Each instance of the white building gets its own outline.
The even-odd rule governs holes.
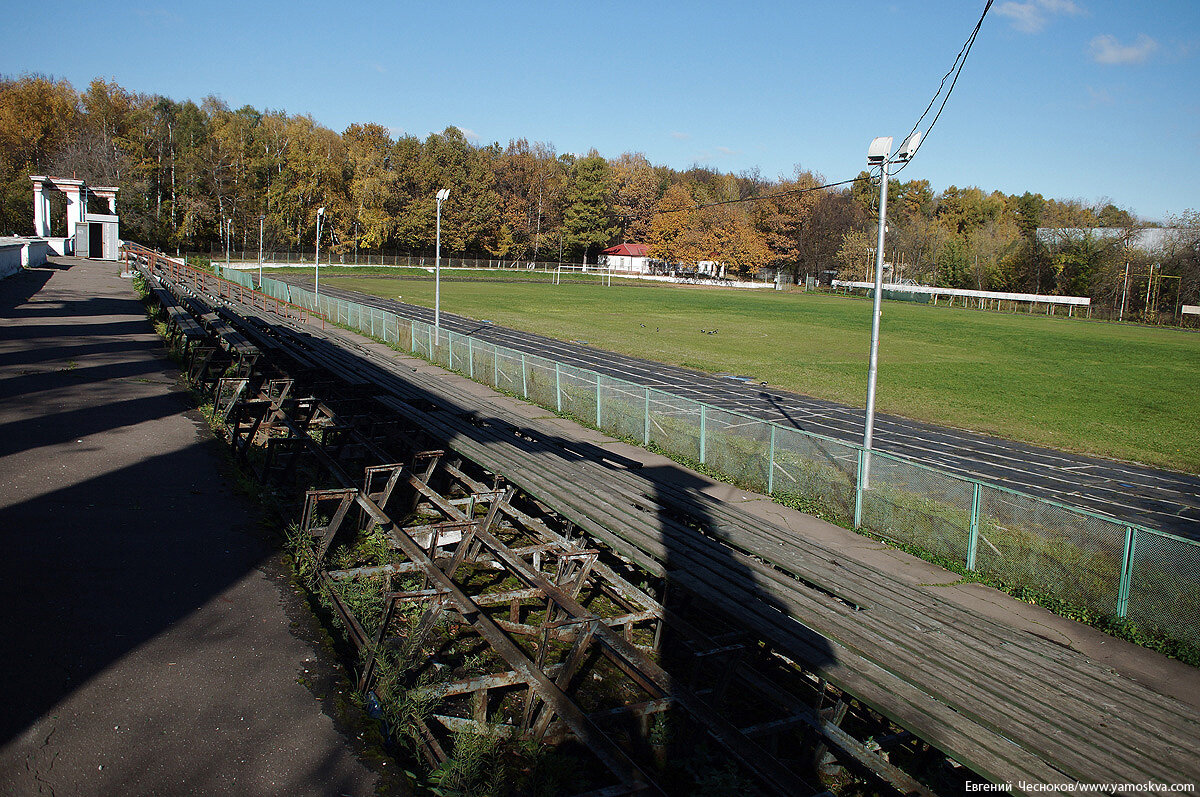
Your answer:
[[[650,272],[648,252],[648,246],[643,244],[623,244],[606,249],[602,252],[599,265],[604,266],[616,271],[646,274]]]

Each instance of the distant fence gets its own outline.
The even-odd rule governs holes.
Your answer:
[[[505,258],[484,258],[452,257],[444,254],[441,259],[442,266],[481,269],[518,269],[543,272],[597,270],[604,271],[608,270],[594,263]],[[436,264],[434,255],[387,254],[362,251],[356,256],[352,254],[328,255],[323,248],[320,266],[374,266],[432,268]],[[267,266],[301,264],[311,267],[315,264],[315,251],[311,249],[293,249],[263,252],[263,261]],[[258,264],[258,250],[231,250],[229,257],[229,264]],[[197,253],[188,253],[188,256],[199,256],[210,260],[215,264],[224,264],[227,255],[223,250],[219,252]]]
[[[1045,305],[1049,313],[1056,306],[1067,306],[1069,315],[1073,315],[1075,307],[1084,308],[1090,318],[1092,301],[1089,297],[1067,296],[960,289],[901,283],[884,283],[885,298],[890,298],[888,294],[904,294],[932,298],[935,305],[939,297],[946,299],[952,307],[956,298],[964,306],[974,306],[981,309],[1000,309],[1005,306],[1029,305],[1031,313],[1038,305]],[[873,296],[874,282],[832,280],[833,289],[864,290]]]
[[[657,265],[650,271],[611,267],[603,262],[552,261],[517,258],[474,258],[443,255],[441,259],[442,268],[519,271],[548,274],[564,273],[651,275],[665,277],[675,274],[685,274],[694,278],[722,281],[693,267]],[[432,269],[436,259],[433,255],[385,254],[362,252],[357,256],[344,254],[336,256],[322,255],[321,267],[366,267],[373,266]],[[315,251],[311,250],[264,251],[262,263],[268,268],[301,266],[312,268],[315,264]],[[226,252],[186,253],[188,257],[199,257],[210,260],[214,265],[227,265],[241,269],[258,268],[258,251],[241,250],[230,252],[226,261]],[[764,277],[760,276],[759,283],[770,282]]]
[[[431,325],[368,306],[311,292],[274,279],[264,279],[260,290],[409,351],[503,391],[582,420],[614,436],[657,447],[682,460],[699,462],[749,487],[782,498],[792,497],[819,502],[841,521],[894,541],[910,544],[1011,586],[1023,585],[1093,617],[1123,618],[1193,644],[1200,644],[1200,543],[978,480],[966,478],[875,449],[870,455],[870,489],[864,489],[864,448],[734,412],[443,329],[439,337]],[[221,269],[227,279],[253,289],[255,274]]]

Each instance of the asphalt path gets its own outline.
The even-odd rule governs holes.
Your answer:
[[[236,492],[217,441],[196,411],[128,279],[120,278],[117,263],[54,257],[49,264],[0,280],[0,627],[4,628],[4,652],[0,660],[0,795],[355,795],[375,795],[378,776],[356,756],[356,746],[331,716],[348,691],[326,660],[315,618],[293,585],[274,541],[259,527],[257,509]]]
[[[1200,476],[1065,452],[878,413],[875,421],[874,448],[905,457],[961,476],[970,477],[1192,539],[1200,539]],[[443,328],[520,351],[597,372],[732,411],[855,444],[862,444],[865,410],[735,378],[710,374],[597,349],[582,343],[562,341],[527,332],[519,331],[442,311],[439,317]],[[321,292],[433,324],[432,309],[333,287],[324,282]],[[311,289],[311,281],[292,278],[290,282]]]

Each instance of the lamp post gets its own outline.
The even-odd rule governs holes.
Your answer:
[[[440,345],[440,227],[441,203],[448,198],[449,189],[443,188],[436,193],[437,210],[435,256],[435,331],[436,345]]]
[[[921,134],[914,131],[902,144],[893,157],[892,149],[893,137],[877,137],[871,143],[868,150],[868,166],[879,166],[881,171],[879,214],[876,255],[867,401],[863,447],[864,451],[863,470],[860,481],[863,489],[869,489],[873,430],[875,414],[875,403],[883,276],[883,268],[889,165],[895,162],[906,162],[915,154],[920,142]]]
[[[314,279],[314,294],[319,295],[319,252],[321,232],[321,225],[325,211],[325,206],[320,206],[317,211],[316,228],[315,274]]]
[[[259,278],[258,282],[260,289],[262,285],[263,253],[263,235],[265,218],[265,214],[260,214],[260,238],[259,261]]]

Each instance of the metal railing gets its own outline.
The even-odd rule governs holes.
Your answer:
[[[1008,587],[1024,587],[1060,603],[1060,607],[1084,619],[1119,618],[1192,644],[1200,644],[1200,542],[1130,523],[990,483],[953,474],[890,453],[871,451],[870,489],[865,489],[863,447],[713,406],[443,329],[438,336],[431,325],[361,304],[315,293],[277,280],[265,279],[260,290],[276,299],[299,306],[554,411],[573,416],[611,435],[657,447],[680,460],[700,463],[749,488],[782,498],[817,503],[837,520],[894,541],[916,546],[948,563],[994,578]],[[255,288],[253,274],[230,270],[224,276],[248,288]]]

